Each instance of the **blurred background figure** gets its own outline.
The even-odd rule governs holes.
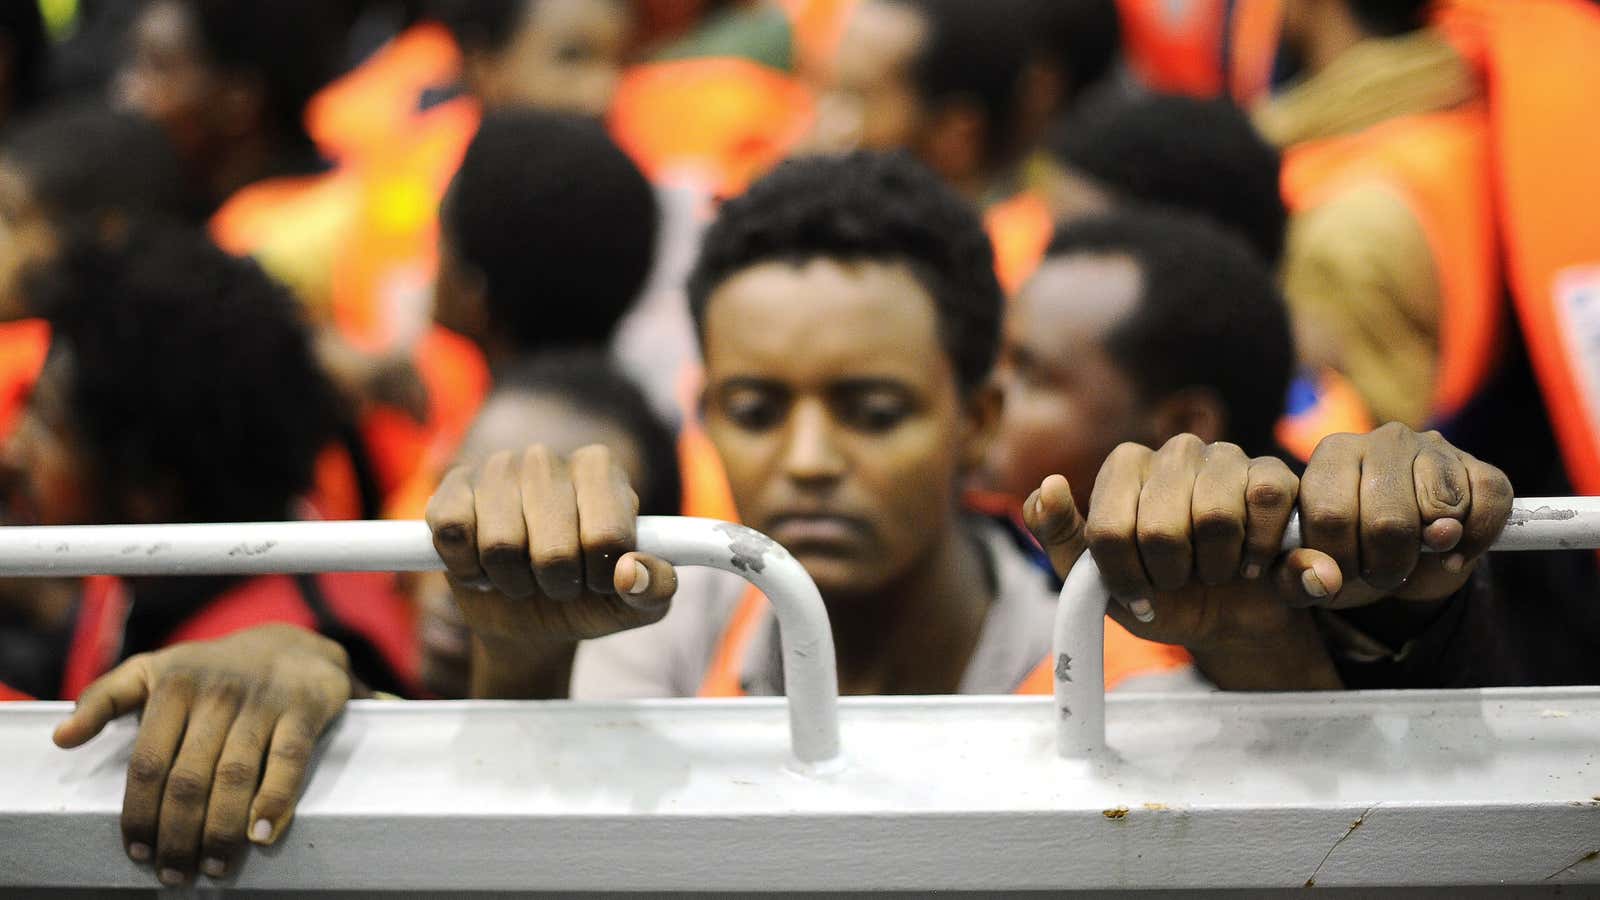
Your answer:
[[[46,100],[51,48],[43,17],[37,3],[25,0],[0,5],[0,130],[19,116],[29,113]]]
[[[1065,474],[1080,508],[1086,508],[1100,466],[1118,444],[1129,441],[1156,448],[1180,433],[1239,444],[1250,457],[1278,453],[1272,432],[1282,412],[1294,360],[1287,311],[1267,269],[1244,242],[1201,220],[1149,211],[1127,211],[1078,219],[1057,233],[1040,268],[1009,305],[996,377],[1004,392],[1001,420],[980,481],[1020,502],[1050,474]]]
[[[675,515],[680,512],[681,490],[674,436],[669,426],[652,410],[641,391],[601,351],[556,352],[497,369],[496,384],[463,443],[454,465],[481,466],[494,452],[519,452],[537,442],[564,456],[586,445],[603,444],[610,449],[640,494],[640,515]],[[419,599],[422,686],[440,698],[461,698],[469,695],[470,651],[469,632],[441,574],[419,579],[414,592]]]
[[[132,223],[108,236],[90,234],[68,241],[51,264],[31,274],[26,302],[49,322],[52,334],[49,357],[4,453],[5,508],[9,523],[48,525],[279,520],[304,515],[319,455],[337,438],[341,402],[316,363],[309,333],[293,299],[251,262],[232,259],[191,229]],[[123,657],[180,640],[213,637],[264,622],[284,621],[321,631],[344,644],[374,685],[402,688],[415,672],[410,613],[382,575],[317,577],[84,579],[67,647],[47,696],[71,697]]]

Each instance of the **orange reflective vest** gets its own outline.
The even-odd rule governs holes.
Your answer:
[[[1284,197],[1292,213],[1312,209],[1352,186],[1378,184],[1393,192],[1414,216],[1426,237],[1438,278],[1441,296],[1439,357],[1429,418],[1436,423],[1448,422],[1484,384],[1493,370],[1502,333],[1502,296],[1492,182],[1487,109],[1479,104],[1453,111],[1398,117],[1353,134],[1297,144],[1285,153],[1282,177]],[[1337,427],[1332,422],[1362,420],[1360,410],[1336,410],[1325,415],[1330,425],[1304,428],[1304,436],[1318,439]],[[1354,392],[1332,394],[1336,401],[1348,404]]]
[[[315,582],[328,609],[322,611],[371,647],[386,672],[407,689],[417,683],[421,656],[415,640],[415,613],[406,599],[393,589],[393,576],[370,573],[336,573],[316,576]],[[279,575],[253,577],[221,593],[176,627],[166,643],[215,639],[255,626],[277,622],[318,630],[328,625],[293,577]],[[84,580],[81,602],[63,673],[62,699],[75,700],[89,684],[116,665],[121,656],[125,625],[132,605],[127,587],[119,578],[94,575]]]
[[[1154,91],[1209,98],[1227,95],[1246,108],[1268,95],[1282,22],[1282,0],[1117,0],[1126,58],[1141,82]]]
[[[751,586],[745,592],[717,643],[711,662],[698,693],[702,698],[723,698],[746,696],[741,684],[740,669],[768,601],[760,591]],[[1175,670],[1190,664],[1192,658],[1180,647],[1154,643],[1137,638],[1109,617],[1105,624],[1105,686],[1108,691],[1130,678]],[[1013,694],[1052,694],[1054,690],[1054,660],[1046,657],[1013,690]]]
[[[1485,70],[1491,99],[1489,122],[1495,156],[1494,176],[1507,275],[1531,361],[1571,482],[1581,494],[1600,494],[1600,228],[1595,225],[1600,198],[1600,130],[1592,125],[1600,100],[1600,8],[1583,0],[1522,0],[1514,5],[1492,0],[1454,0],[1441,13],[1441,27],[1463,53]]]
[[[47,321],[40,319],[28,319],[11,322],[0,323],[0,441],[12,432],[26,405],[28,396],[44,365],[50,342],[50,331]]]
[[[721,196],[733,196],[782,159],[808,129],[812,111],[812,95],[798,79],[752,61],[734,58],[696,58],[643,64],[626,71],[613,99],[608,122],[613,137],[653,181],[690,184]]]
[[[418,99],[429,87],[451,84],[461,77],[461,53],[447,29],[437,23],[425,22],[410,26],[350,72],[333,81],[314,96],[306,107],[306,128],[325,156],[343,163],[360,160],[391,147],[395,141],[407,137],[418,114]]]
[[[35,698],[14,689],[0,681],[0,702],[29,701]]]
[[[1024,191],[985,210],[984,221],[994,251],[996,275],[1008,296],[1014,294],[1033,273],[1042,260],[1054,233],[1054,222],[1047,203],[1036,192]]]

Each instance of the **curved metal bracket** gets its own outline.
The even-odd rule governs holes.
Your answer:
[[[1087,552],[1076,562],[1061,591],[1055,621],[1053,646],[1057,661],[1054,696],[1058,719],[1057,730],[1058,754],[1067,759],[1090,759],[1102,756],[1105,750],[1104,683],[1104,644],[1105,610],[1110,598],[1093,557]],[[1519,498],[1514,505],[1506,527],[1491,549],[1495,551],[1600,549],[1600,497]],[[1294,514],[1285,533],[1284,550],[1300,546],[1299,513]]]
[[[426,571],[443,569],[426,524],[419,521],[353,521],[218,524],[0,527],[0,576],[276,574],[351,571]],[[641,517],[638,521],[638,548],[677,565],[714,567],[741,576],[767,595],[779,619],[793,754],[802,765],[815,767],[840,756],[835,652],[828,615],[816,587],[801,565],[775,541],[747,527],[713,520],[682,517]]]

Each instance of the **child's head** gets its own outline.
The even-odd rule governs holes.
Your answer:
[[[529,107],[574,112],[598,118],[608,108],[632,42],[636,13],[628,0],[433,0],[429,12],[451,30],[463,52],[466,86],[487,107]]]

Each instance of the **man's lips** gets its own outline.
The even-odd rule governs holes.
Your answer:
[[[823,549],[858,543],[869,534],[869,528],[863,520],[847,516],[805,513],[801,514],[781,514],[770,519],[767,528],[768,535],[791,551],[812,548]]]

